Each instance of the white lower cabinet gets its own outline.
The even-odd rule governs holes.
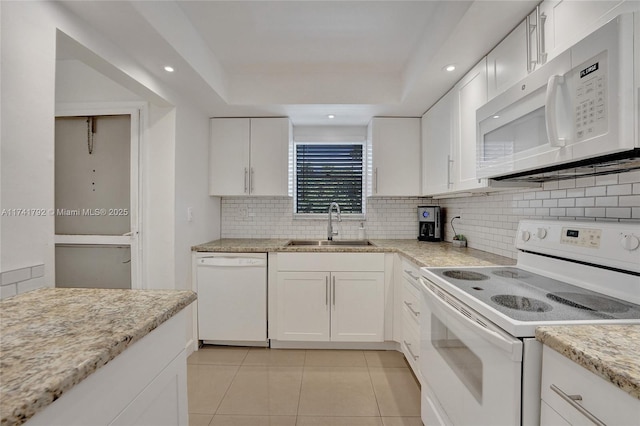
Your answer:
[[[420,354],[420,305],[419,270],[417,266],[405,259],[401,260],[401,305],[399,308],[401,312],[402,333],[401,348],[404,355],[417,378],[422,383],[422,379],[419,360]]]
[[[309,341],[374,342],[384,341],[384,272],[278,272],[278,340]]]
[[[63,394],[55,401],[27,421],[28,426],[47,425],[83,426],[88,425],[188,425],[187,388],[187,372],[186,351],[184,345],[184,332],[186,328],[187,314],[183,310],[171,318],[103,366]]]
[[[269,328],[275,331],[275,338],[280,341],[341,342],[384,342],[385,306],[385,290],[384,253],[353,254],[349,253],[280,253],[278,257],[278,268],[275,300],[276,326]]]
[[[636,425],[640,416],[640,401],[609,382],[570,360],[547,346],[543,346],[543,360],[541,398],[541,425],[591,425],[596,424],[619,425]]]

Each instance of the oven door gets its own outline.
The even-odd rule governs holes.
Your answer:
[[[422,289],[421,334],[421,351],[420,360],[422,374],[432,393],[431,397],[437,401],[429,407],[423,407],[423,416],[429,409],[442,409],[445,413],[438,413],[440,418],[449,419],[453,425],[519,425],[521,421],[521,386],[522,342],[506,333],[425,279],[421,277]]]

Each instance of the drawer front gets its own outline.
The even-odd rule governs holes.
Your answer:
[[[383,272],[385,263],[384,258],[384,253],[348,253],[344,252],[336,253],[326,253],[309,252],[305,253],[278,253],[277,258],[277,271],[309,271],[354,272],[364,271],[373,272]]]
[[[640,401],[609,382],[570,360],[549,347],[543,346],[543,367],[541,397],[544,402],[559,415],[573,425],[582,424],[590,424],[589,414],[582,412],[570,403],[557,392],[561,392],[568,396],[580,395],[581,400],[573,403],[578,405],[605,424],[617,425],[637,424],[640,407]]]
[[[416,327],[420,326],[419,325],[420,313],[420,295],[413,285],[405,278],[403,278],[403,298],[402,302],[403,306],[403,314],[411,320],[415,322]]]
[[[410,365],[414,373],[419,379],[421,381],[419,357],[420,355],[420,331],[414,320],[405,312],[403,316],[403,338],[401,343],[402,351]]]

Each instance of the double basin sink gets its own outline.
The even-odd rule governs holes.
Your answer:
[[[366,240],[290,240],[285,246],[371,246],[373,245],[370,241]]]

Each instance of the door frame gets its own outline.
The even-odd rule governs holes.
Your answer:
[[[130,177],[130,192],[131,202],[130,211],[131,229],[130,233],[120,236],[56,235],[54,229],[54,244],[77,244],[126,245],[130,246],[131,256],[131,289],[146,289],[143,273],[144,269],[143,265],[142,230],[143,202],[142,184],[143,158],[142,153],[144,131],[148,118],[148,104],[144,102],[109,102],[105,103],[60,103],[55,106],[55,117],[122,115],[129,115],[131,124],[130,139]]]

